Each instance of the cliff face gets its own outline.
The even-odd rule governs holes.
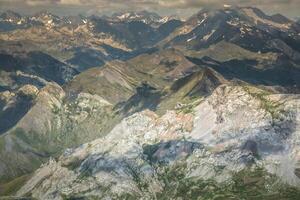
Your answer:
[[[246,195],[259,198],[270,197],[280,197],[291,198],[296,197],[299,192],[300,181],[299,176],[300,150],[299,146],[300,138],[299,126],[300,116],[298,111],[300,99],[298,95],[272,95],[263,90],[246,85],[240,86],[226,84],[218,87],[210,96],[168,112],[161,117],[150,111],[146,110],[126,118],[111,131],[107,136],[82,145],[76,149],[69,149],[57,160],[51,160],[36,171],[32,178],[17,192],[18,196],[30,196],[40,199],[67,199],[71,198],[94,199],[152,199],[161,198],[174,199],[182,197],[192,199],[200,196],[204,199],[209,199],[213,197],[240,199]],[[258,192],[252,193],[255,188]]]

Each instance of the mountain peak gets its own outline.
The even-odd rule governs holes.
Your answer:
[[[61,22],[61,18],[53,14],[48,11],[42,11],[37,13],[31,17],[31,20],[40,22],[49,27],[49,26],[53,26],[59,24]]]
[[[20,19],[22,16],[19,14],[11,10],[8,10],[6,11],[2,13],[1,12],[0,18],[5,20],[9,20],[9,19],[13,20]]]
[[[208,18],[213,19],[213,21],[220,21],[232,23],[229,21],[236,21],[241,24],[245,24],[246,23],[252,26],[260,25],[260,28],[264,27],[283,30],[284,28],[285,30],[289,29],[291,24],[292,24],[292,20],[289,19],[280,14],[270,15],[265,14],[263,11],[258,8],[249,6],[245,7],[231,6],[227,5],[222,8],[214,9],[204,9],[200,10],[197,14],[193,15],[188,21],[189,23],[194,25],[196,24],[200,24],[200,21],[206,20]]]
[[[35,13],[34,16],[56,16],[50,12],[46,10],[42,10],[42,11]]]
[[[141,21],[147,24],[159,24],[167,22],[169,19],[169,17],[162,17],[159,15],[157,13],[144,10],[140,11],[136,11],[124,12],[116,13],[111,16],[111,20],[116,21]],[[172,15],[172,19],[174,18]]]
[[[59,19],[60,21],[60,17],[57,16],[48,11],[44,10],[46,11],[41,11],[35,14],[35,16],[34,14],[32,18],[34,19],[43,20],[50,20],[50,19],[58,21]]]

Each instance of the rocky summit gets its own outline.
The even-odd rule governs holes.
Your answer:
[[[149,11],[118,12],[109,16],[92,15],[62,16],[43,11],[30,15],[22,15],[11,10],[0,13],[0,199],[59,200],[112,200],[116,199],[141,200],[229,200],[296,200],[300,199],[300,24],[280,14],[268,15],[255,7],[236,7],[227,5],[220,9],[203,9],[184,20],[176,16],[162,16]]]
[[[35,172],[31,179],[16,193],[21,196],[29,195],[38,199],[131,199],[180,199],[196,199],[200,197],[204,199],[216,198],[225,199],[229,197],[233,199],[241,199],[246,196],[253,198],[274,198],[278,196],[285,195],[292,197],[300,194],[296,187],[300,185],[299,172],[299,112],[299,95],[288,96],[279,94],[274,95],[248,86],[226,85],[220,85],[209,97],[191,105],[189,112],[182,108],[171,110],[160,116],[149,110],[142,111],[122,120],[107,136],[82,145],[78,148],[66,150],[58,159],[52,159]],[[251,192],[256,188],[260,190],[258,194]],[[296,192],[288,194],[290,190]]]

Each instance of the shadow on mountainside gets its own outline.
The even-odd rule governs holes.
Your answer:
[[[300,68],[298,68],[284,58],[280,58],[274,65],[270,66],[266,66],[262,69],[257,68],[258,61],[254,60],[232,60],[225,62],[219,62],[209,57],[197,58],[187,57],[190,61],[202,67],[208,66],[212,68],[224,76],[225,78],[230,80],[235,79],[239,79],[249,83],[257,85],[261,84],[267,86],[281,86],[285,88],[288,92],[292,93],[296,93],[300,92]]]
[[[14,126],[15,126],[18,121],[28,112],[31,107],[33,103],[31,98],[29,97],[25,97],[21,96],[23,97],[17,97],[17,99],[15,103],[14,101],[14,105],[10,105],[6,108],[4,110],[4,104],[1,105],[1,101],[0,104],[0,129],[0,135],[4,133]]]
[[[151,86],[147,83],[145,82],[136,88],[136,93],[132,96],[125,102],[120,103],[114,108],[118,110],[126,117],[127,117],[137,112],[147,109],[154,111],[155,111],[157,106],[161,101],[163,94],[162,92]]]

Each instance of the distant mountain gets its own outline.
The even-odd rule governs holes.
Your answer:
[[[41,23],[45,26],[50,27],[57,26],[61,24],[63,22],[61,18],[57,16],[52,14],[52,13],[46,11],[42,11],[30,17],[30,20]]]
[[[31,16],[22,16],[19,14],[12,11],[5,11],[7,12],[3,12],[0,16],[0,31],[11,31],[19,29],[25,29],[35,27],[44,26],[48,28],[52,28],[60,26],[64,26],[71,25],[71,24],[76,25],[76,28],[80,23],[84,23],[88,20],[84,17],[83,16],[69,17],[61,17],[54,15],[51,13],[46,11],[42,11]],[[75,19],[78,18],[80,19]]]
[[[19,22],[17,21],[21,20],[22,16],[19,14],[13,11],[9,10],[8,11],[1,13],[0,16],[1,20],[5,20],[11,22]]]
[[[13,42],[17,41],[20,45],[25,46],[24,51],[28,50],[45,52],[61,62],[68,64],[80,71],[93,67],[101,66],[110,61],[116,59],[125,60],[147,51],[147,48],[151,48],[159,41],[166,37],[183,23],[178,20],[172,20],[162,24],[157,27],[153,27],[141,21],[118,21],[112,22],[109,20],[94,16],[89,17],[79,16],[73,16],[59,17],[47,12],[41,12],[29,17],[22,17],[18,15],[25,22],[19,25],[14,21],[10,22],[9,28],[5,26],[3,31],[0,35],[0,40]],[[1,48],[6,51],[8,47],[5,42]],[[14,53],[13,49],[10,53]]]
[[[151,25],[157,26],[167,22],[171,20],[179,20],[179,18],[175,16],[170,16],[162,17],[156,13],[152,12],[144,11],[140,11],[136,12],[128,12],[114,13],[111,17],[107,17],[107,19],[114,21],[120,21],[127,22],[136,21],[140,21],[145,23]]]
[[[5,50],[3,49],[0,50],[0,69],[3,73],[0,74],[0,78],[6,79],[8,78],[12,80],[8,86],[12,89],[14,88],[18,88],[24,84],[33,84],[39,87],[44,85],[45,82],[49,81],[53,81],[61,85],[69,81],[72,77],[78,73],[75,69],[64,63],[43,52],[38,51],[16,52],[12,53],[11,51],[16,48],[16,43],[11,43],[6,45],[2,43],[2,47],[6,47],[9,48]],[[19,44],[19,50],[23,47]],[[3,81],[2,84],[6,84]]]
[[[186,21],[183,26],[168,37],[163,44],[173,46],[175,45],[184,46],[189,49],[197,50],[206,48],[223,40],[236,44],[242,47],[256,52],[281,51],[297,60],[299,60],[298,54],[299,48],[298,49],[299,37],[298,33],[300,29],[299,25],[288,19],[278,15],[272,16],[268,16],[264,14],[259,10],[255,8],[241,8],[235,9],[227,8],[229,9],[215,10],[211,11],[207,10],[203,10]],[[290,52],[296,50],[294,54]]]
[[[64,23],[65,24],[70,26],[75,27],[82,25],[87,24],[89,19],[88,18],[88,17],[82,15],[79,15],[75,16],[66,16],[62,18],[62,20]]]
[[[0,14],[0,32],[5,31],[9,31],[17,29],[27,28],[30,27],[30,23],[28,18],[24,17],[23,17],[19,14],[15,12],[9,10]]]
[[[180,51],[197,65],[209,66],[228,78],[237,78],[248,82],[271,85],[276,84],[290,89],[299,84],[297,80],[300,60],[299,43],[299,24],[279,14],[268,16],[257,8],[245,7],[240,8],[228,7],[220,10],[202,10],[184,22],[172,18],[165,19],[154,13],[145,11],[114,14],[110,17],[86,16],[73,16],[60,17],[44,11],[28,17],[9,11],[1,15],[2,21],[7,21],[14,24],[19,20],[26,19],[26,26],[19,27],[15,26],[13,30],[1,32],[0,37],[4,42],[0,47],[3,53],[2,68],[6,70],[19,70],[28,75],[36,76],[46,81],[55,81],[61,85],[69,80],[77,73],[93,67],[100,67],[114,60],[125,61],[147,52],[174,48]],[[247,73],[238,67],[231,69],[230,64],[248,66]],[[282,72],[293,79],[284,80],[278,77]],[[22,84],[23,80],[10,79],[12,84]],[[33,52],[38,52],[39,56],[32,58]],[[253,77],[243,77],[252,71]],[[34,64],[40,58],[42,63]],[[259,70],[262,76],[255,76]],[[55,63],[53,66],[51,70],[49,63]],[[37,86],[44,85],[39,80]],[[6,88],[9,86],[4,84],[1,88]],[[42,60],[49,60],[44,65]],[[231,50],[224,52],[222,48]],[[269,68],[273,75],[269,76]],[[8,44],[7,41],[14,43],[14,45]],[[149,62],[144,59],[141,63]],[[224,65],[229,67],[215,67]],[[18,52],[21,48],[23,52]]]

